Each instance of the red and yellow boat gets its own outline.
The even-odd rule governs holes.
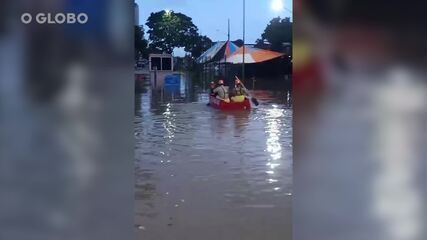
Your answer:
[[[242,102],[235,102],[229,101],[231,102],[226,102],[222,100],[212,96],[210,96],[209,106],[210,106],[217,109],[224,110],[250,110],[251,108],[251,104],[249,99],[247,98]]]

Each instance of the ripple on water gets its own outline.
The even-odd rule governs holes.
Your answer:
[[[277,209],[282,210],[269,212],[275,221],[288,221],[281,212],[290,206],[292,187],[292,110],[270,99],[271,102],[261,104],[258,109],[245,112],[234,112],[224,113],[205,106],[205,102],[185,104],[187,103],[157,105],[150,103],[141,104],[141,109],[137,110],[135,124],[136,185],[137,215],[142,219],[140,224],[148,229],[162,229],[162,219],[179,216],[187,220],[195,219],[206,214],[211,222],[221,224],[225,216],[229,217],[230,221],[239,222],[239,214],[232,215],[228,214],[238,209],[245,209],[246,216],[257,217],[260,210]],[[145,96],[143,101],[152,101]],[[185,203],[180,201],[185,199]]]

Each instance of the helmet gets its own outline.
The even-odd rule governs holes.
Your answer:
[[[219,80],[218,83],[219,85],[223,85],[224,84],[224,80]]]
[[[216,82],[212,81],[211,80],[210,85],[215,85],[215,83]]]

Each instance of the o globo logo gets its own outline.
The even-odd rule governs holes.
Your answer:
[[[89,19],[87,14],[83,13],[76,14],[74,13],[58,13],[54,14],[48,13],[40,13],[36,14],[35,18],[29,13],[23,13],[21,16],[21,21],[25,24],[29,24],[33,22],[34,19],[36,23],[41,24],[83,24],[87,23]]]

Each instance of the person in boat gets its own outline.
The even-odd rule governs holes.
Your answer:
[[[245,87],[242,83],[240,79],[236,76],[234,89],[233,92],[233,97],[230,99],[234,102],[243,102],[247,96],[249,96],[248,90]]]
[[[210,84],[210,95],[215,96],[217,95],[214,93],[215,88],[217,87],[214,81],[211,81]]]
[[[210,85],[210,89],[209,92],[210,96],[215,97],[217,96],[217,93],[214,93],[214,89],[217,87],[214,81],[211,81],[209,87]],[[210,106],[210,103],[205,104],[208,106]]]
[[[213,91],[214,94],[217,94],[216,97],[217,98],[222,100],[226,102],[229,102],[229,88],[228,86],[224,86],[224,82],[223,80],[219,80],[218,83],[218,85]]]

